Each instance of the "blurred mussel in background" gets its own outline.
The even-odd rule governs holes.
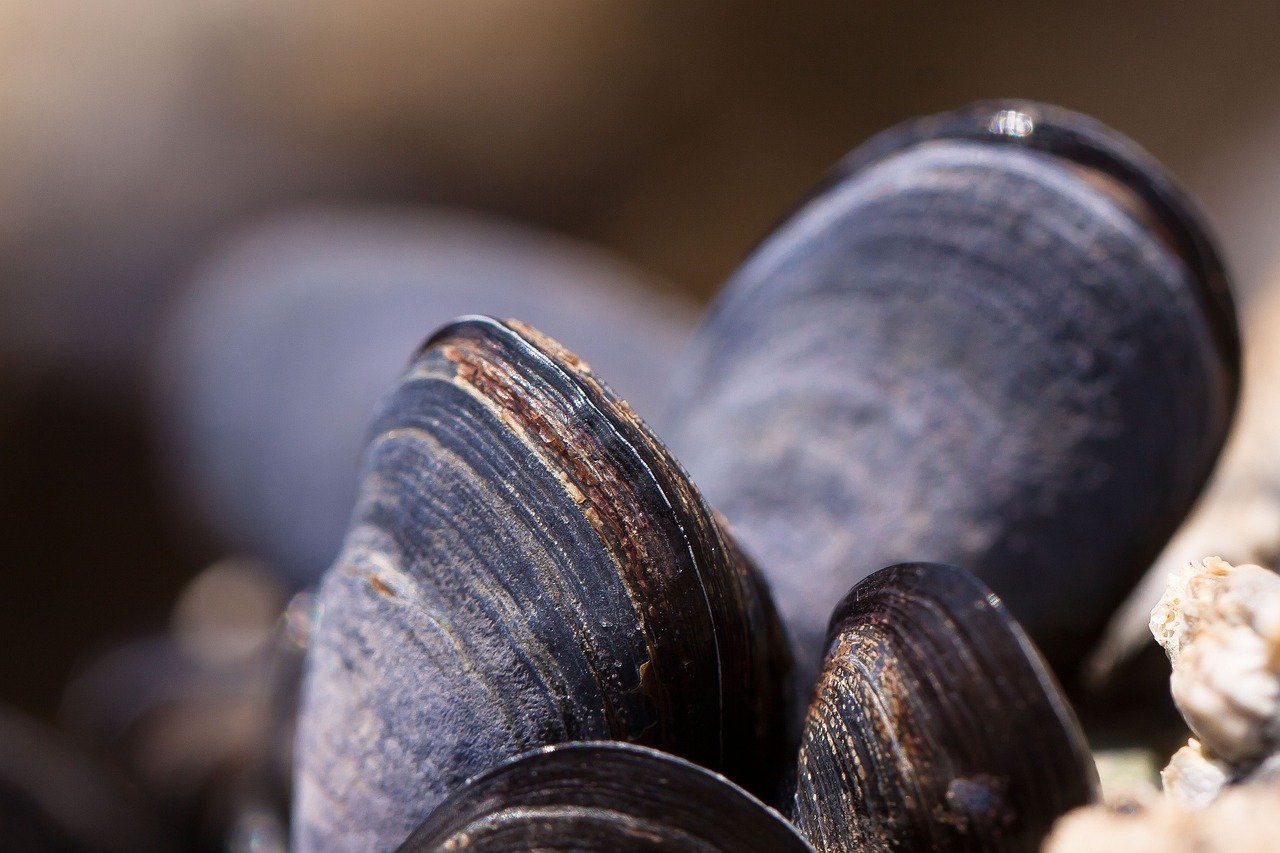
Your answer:
[[[636,411],[659,428],[666,383],[693,322],[693,308],[609,254],[526,228],[458,213],[395,210],[302,212],[262,224],[233,241],[205,265],[165,328],[156,398],[161,435],[172,470],[169,482],[225,544],[266,557],[297,585],[313,582],[335,557],[354,502],[360,456],[375,406],[392,388],[412,352],[428,332],[464,313],[521,318],[559,339],[608,376]]]

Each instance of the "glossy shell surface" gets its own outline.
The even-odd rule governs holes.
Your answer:
[[[615,743],[589,743],[550,748],[518,758],[473,780],[443,803],[399,850],[403,853],[455,850],[488,851],[530,850],[639,851],[685,850],[754,853],[800,853],[812,850],[786,820],[727,779],[667,754],[640,747]]]
[[[905,564],[879,571],[858,584],[833,614],[825,665],[805,725],[797,771],[794,819],[804,835],[820,851],[1036,851],[1057,816],[1095,798],[1097,773],[1077,722],[1038,653],[993,593],[965,571],[940,564]]]
[[[322,584],[300,719],[294,830],[302,851],[336,845],[381,850],[399,843],[443,798],[466,779],[531,748],[570,741],[612,739],[650,744],[719,771],[756,790],[774,793],[783,752],[787,652],[771,605],[758,580],[671,457],[628,409],[577,358],[526,326],[471,317],[444,328],[425,345],[374,425],[355,517],[341,556]]]

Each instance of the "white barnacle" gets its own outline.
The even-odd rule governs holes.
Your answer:
[[[1165,593],[1151,614],[1150,631],[1165,650],[1172,664],[1171,690],[1175,702],[1209,758],[1245,768],[1275,750],[1280,741],[1280,575],[1256,565],[1234,566],[1215,556],[1192,564],[1171,575]]]
[[[1163,790],[1168,798],[1182,808],[1194,810],[1203,808],[1215,800],[1229,781],[1231,767],[1205,754],[1203,747],[1194,737],[1189,742],[1175,753],[1160,775]]]

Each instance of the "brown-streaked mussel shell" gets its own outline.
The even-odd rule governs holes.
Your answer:
[[[442,799],[467,779],[532,748],[579,740],[621,740],[657,747],[719,772],[766,796],[775,794],[784,754],[788,653],[766,591],[672,457],[626,406],[580,360],[549,339],[518,323],[471,316],[447,326],[427,341],[377,418],[366,455],[358,504],[341,555],[322,583],[300,714],[293,831],[298,850],[335,846],[386,849],[400,843]]]
[[[819,851],[1036,851],[1057,816],[1096,797],[1097,773],[1079,726],[1037,650],[991,590],[966,571],[941,564],[904,564],[881,570],[859,583],[837,607],[830,624],[826,661],[804,726],[792,816],[802,833]]]
[[[812,849],[783,817],[722,776],[665,753],[629,744],[597,742],[550,747],[519,757],[470,781],[440,805],[400,848],[401,853],[421,853],[463,849],[475,852],[520,850],[635,851],[691,850],[742,853],[812,853]]]

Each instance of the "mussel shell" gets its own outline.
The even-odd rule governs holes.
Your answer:
[[[1109,193],[1153,229],[1189,269],[1225,368],[1221,378],[1233,402],[1238,395],[1241,352],[1239,327],[1227,271],[1217,247],[1193,201],[1158,161],[1130,140],[1092,118],[1051,105],[1021,100],[977,102],[960,109],[907,122],[873,137],[841,161],[810,197],[815,197],[845,179],[894,154],[922,144],[950,141],[970,141],[1048,153],[1080,168],[1080,175]],[[1133,194],[1131,198],[1118,198],[1117,191]]]
[[[904,564],[882,570],[861,581],[839,605],[831,621],[828,655],[803,732],[793,818],[805,837],[821,851],[909,850],[1035,851],[1057,816],[1096,797],[1097,774],[1079,726],[1039,654],[993,593],[964,570],[937,564]]]
[[[400,848],[401,853],[462,849],[478,851],[539,850],[643,851],[690,850],[778,853],[812,851],[783,817],[722,776],[660,751],[618,743],[581,743],[547,748],[518,758],[471,780],[441,805]]]
[[[299,726],[294,832],[302,850],[335,843],[379,849],[402,840],[441,799],[466,779],[531,748],[570,741],[618,739],[656,746],[717,770],[757,791],[773,793],[784,757],[787,651],[768,596],[674,460],[629,410],[577,358],[526,326],[472,317],[447,326],[428,341],[376,422],[355,517],[341,556],[322,584]]]
[[[1184,516],[1211,469],[1227,431],[1237,394],[1238,352],[1234,317],[1220,261],[1194,210],[1162,169],[1127,141],[1084,117],[1017,102],[983,105],[891,130],[851,156],[831,180],[759,246],[729,282],[688,350],[668,434],[673,449],[765,574],[796,643],[797,664],[811,676],[820,659],[827,609],[859,576],[860,567],[928,559],[967,566],[1000,594],[1064,679],[1071,678],[1108,618]]]

